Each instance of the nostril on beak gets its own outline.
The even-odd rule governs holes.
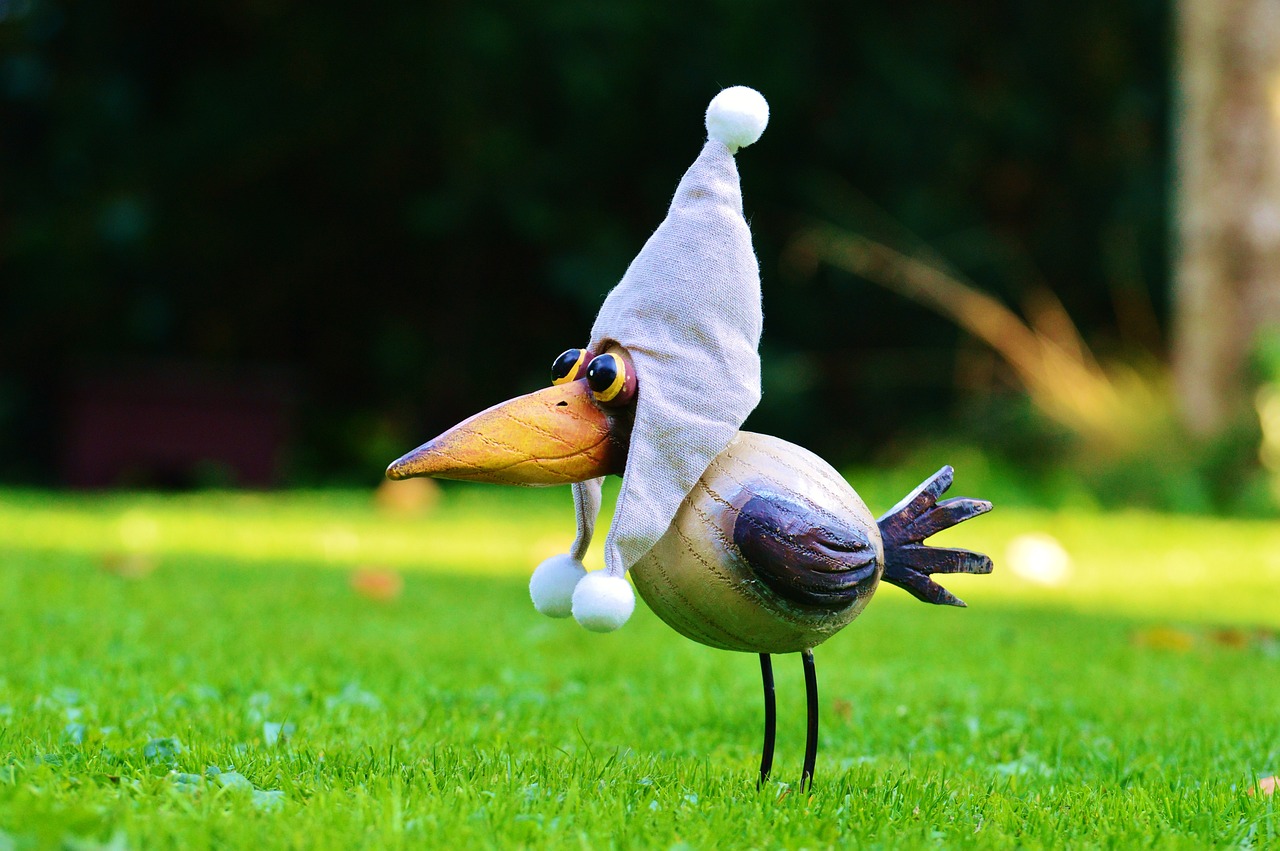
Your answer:
[[[561,401],[556,404],[556,407],[563,407],[568,406],[568,402],[566,401]]]

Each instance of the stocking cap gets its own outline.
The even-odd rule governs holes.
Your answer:
[[[535,605],[545,613],[564,616],[570,612],[563,590],[573,586],[571,612],[587,628],[599,631],[615,629],[629,618],[635,598],[623,575],[664,535],[680,506],[714,458],[728,445],[761,397],[758,348],[762,318],[759,271],[743,210],[739,178],[733,153],[759,139],[769,116],[763,96],[747,87],[725,89],[711,101],[705,118],[709,139],[678,185],[666,217],[606,298],[592,329],[589,350],[599,354],[616,344],[630,355],[638,382],[633,427],[624,475],[605,549],[606,570],[585,578],[577,563],[589,544],[599,503],[599,481],[574,485],[579,534],[571,555],[556,557],[540,567],[531,584]],[[539,583],[548,591],[540,601]]]

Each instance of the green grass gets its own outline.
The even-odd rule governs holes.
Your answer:
[[[948,534],[950,542],[991,552],[998,574],[947,581],[971,608],[938,610],[885,587],[859,621],[817,651],[823,713],[817,784],[810,795],[795,787],[803,745],[803,689],[798,657],[778,658],[779,740],[774,782],[757,791],[754,776],[762,724],[756,659],[700,647],[681,638],[642,608],[621,632],[600,637],[533,613],[524,588],[530,568],[573,536],[568,494],[466,486],[449,489],[439,510],[422,519],[383,517],[363,494],[69,496],[10,490],[0,500],[0,848],[120,848],[717,847],[1280,847],[1280,817],[1273,797],[1247,794],[1259,777],[1280,773],[1280,525],[1269,522],[1001,510]],[[1072,582],[1056,589],[1024,582],[1000,563],[1009,539],[1027,530],[1055,534],[1076,560]],[[404,594],[383,604],[352,593],[348,571],[359,565],[389,566],[405,572]],[[104,557],[145,552],[158,568],[142,580],[128,580],[103,570]]]

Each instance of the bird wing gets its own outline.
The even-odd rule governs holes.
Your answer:
[[[752,494],[739,511],[734,527],[734,542],[754,575],[777,595],[793,603],[832,610],[844,608],[873,589],[877,580],[877,553],[865,530],[803,499],[749,487]]]

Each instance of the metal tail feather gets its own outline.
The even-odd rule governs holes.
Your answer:
[[[884,580],[904,589],[922,601],[941,605],[966,606],[963,601],[928,577],[936,573],[960,573],[985,574],[992,572],[993,564],[989,556],[966,550],[926,546],[923,542],[929,536],[991,510],[992,505],[989,501],[967,498],[953,498],[939,502],[938,498],[950,487],[955,473],[950,466],[945,466],[878,520],[884,545],[885,559]]]

